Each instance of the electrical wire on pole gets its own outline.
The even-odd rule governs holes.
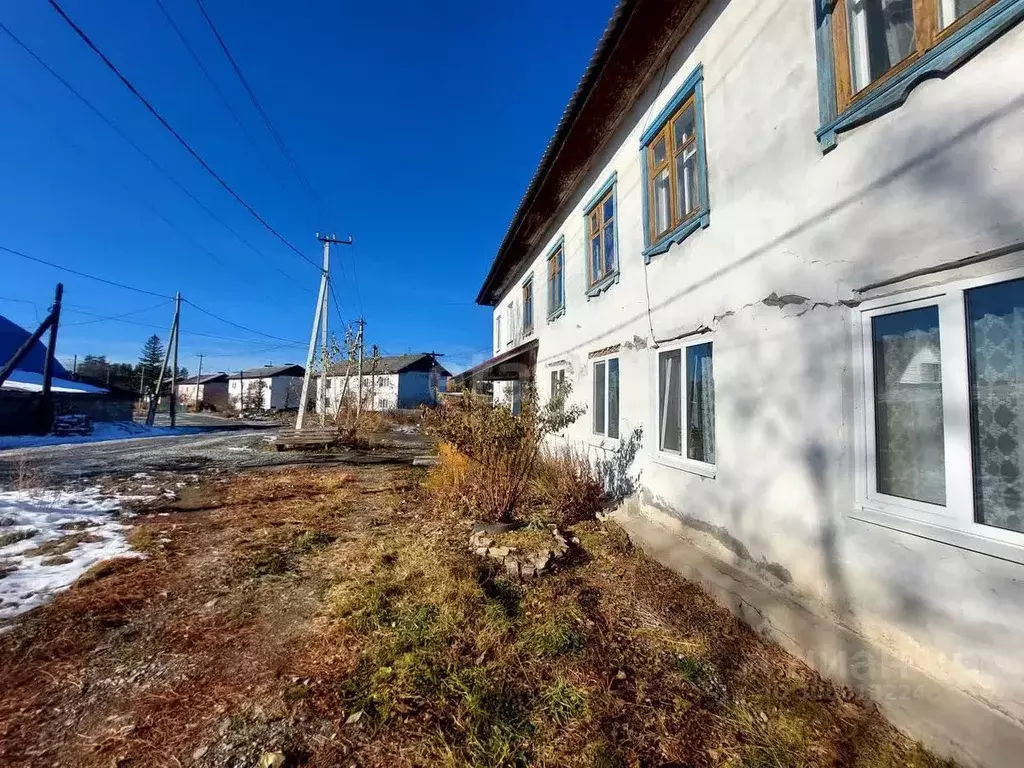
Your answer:
[[[288,248],[305,261],[316,268],[320,268],[314,262],[288,240],[233,189],[181,135],[123,73],[113,63],[81,28],[67,14],[56,0],[49,0],[49,4],[74,31],[79,37],[103,62],[117,77],[122,83],[207,172],[219,185],[252,215],[257,221]]]
[[[212,219],[229,232],[250,250],[262,259],[289,281],[306,290],[296,279],[279,268],[270,257],[257,248],[232,226],[227,223],[185,187],[163,166],[137,144],[109,118],[48,64],[44,60],[5,25],[0,21],[0,29],[63,86],[152,166]]]

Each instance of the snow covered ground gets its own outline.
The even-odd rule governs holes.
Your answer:
[[[97,487],[71,491],[38,490],[0,492],[0,622],[45,603],[56,593],[67,588],[94,564],[108,558],[129,553],[130,549],[125,537],[126,527],[115,520],[120,506],[119,499],[103,496]]]
[[[155,426],[151,427],[132,422],[94,422],[92,434],[81,436],[0,436],[0,450],[66,444],[87,443],[136,438],[176,436],[196,434],[203,430],[197,427],[180,427],[176,428]]]

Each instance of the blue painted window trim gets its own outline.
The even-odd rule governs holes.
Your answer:
[[[1000,35],[1024,18],[1024,0],[998,0],[974,19],[955,31],[905,69],[854,101],[841,113],[837,113],[836,79],[832,21],[836,0],[814,0],[816,30],[815,35],[819,93],[820,126],[815,134],[825,153],[836,147],[838,133],[852,129],[901,106],[906,100],[911,90],[926,79],[945,77]]]
[[[590,260],[589,215],[611,190],[614,210],[614,225],[613,229],[615,268],[595,284],[589,286],[585,293],[587,300],[597,296],[607,290],[613,285],[618,283],[621,265],[618,234],[619,230],[619,202],[617,198],[617,172],[613,172],[609,178],[588,201],[583,210],[584,222],[584,244],[586,279],[588,285],[590,280]]]
[[[523,338],[527,338],[533,335],[536,330],[536,311],[537,297],[536,284],[532,270],[520,283],[520,295],[527,284],[530,284],[532,293],[531,300],[531,323],[528,328],[526,324],[526,305],[524,300],[521,309],[521,324],[523,331]]]
[[[703,65],[698,65],[644,132],[640,140],[640,155],[642,170],[642,188],[644,248],[642,254],[646,265],[652,257],[667,252],[672,245],[680,242],[698,229],[710,226],[710,202],[708,188],[703,90]],[[690,217],[652,243],[650,239],[650,202],[648,198],[649,180],[647,149],[650,143],[664,127],[669,118],[692,94],[694,98],[695,120],[697,136],[698,180],[701,205]]]
[[[565,273],[565,257],[564,236],[560,236],[554,245],[548,252],[544,260],[544,264],[548,275],[547,285],[548,289],[546,293],[548,304],[547,321],[550,322],[565,314],[566,306]],[[553,309],[550,305],[550,297],[551,293],[550,286],[551,281],[550,274],[550,269],[548,265],[550,259],[560,248],[562,253],[561,280],[561,304]]]

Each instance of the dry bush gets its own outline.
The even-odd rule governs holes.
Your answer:
[[[466,457],[473,465],[466,484],[466,495],[487,519],[497,522],[511,521],[528,488],[542,444],[546,438],[574,423],[585,411],[585,407],[578,404],[567,406],[568,386],[541,405],[534,387],[526,386],[519,413],[515,414],[505,405],[494,405],[469,396],[454,400],[446,400],[440,407],[424,413],[424,421],[428,434],[448,443]]]
[[[538,503],[548,510],[554,522],[562,526],[568,526],[594,517],[606,500],[604,483],[598,470],[592,463],[585,452],[569,444],[543,452],[535,468],[535,475],[532,486]]]

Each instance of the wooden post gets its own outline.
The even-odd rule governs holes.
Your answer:
[[[59,282],[56,287],[54,302],[49,319],[50,325],[46,356],[43,369],[42,396],[40,404],[40,434],[46,434],[50,432],[53,424],[54,413],[52,393],[52,375],[54,363],[59,322],[63,291],[63,285]]]
[[[356,414],[357,418],[360,416],[362,407],[363,393],[363,358],[364,334],[365,320],[361,318],[358,322],[359,327],[358,336],[358,348],[357,346],[358,362],[357,372],[358,378],[358,397]]]

